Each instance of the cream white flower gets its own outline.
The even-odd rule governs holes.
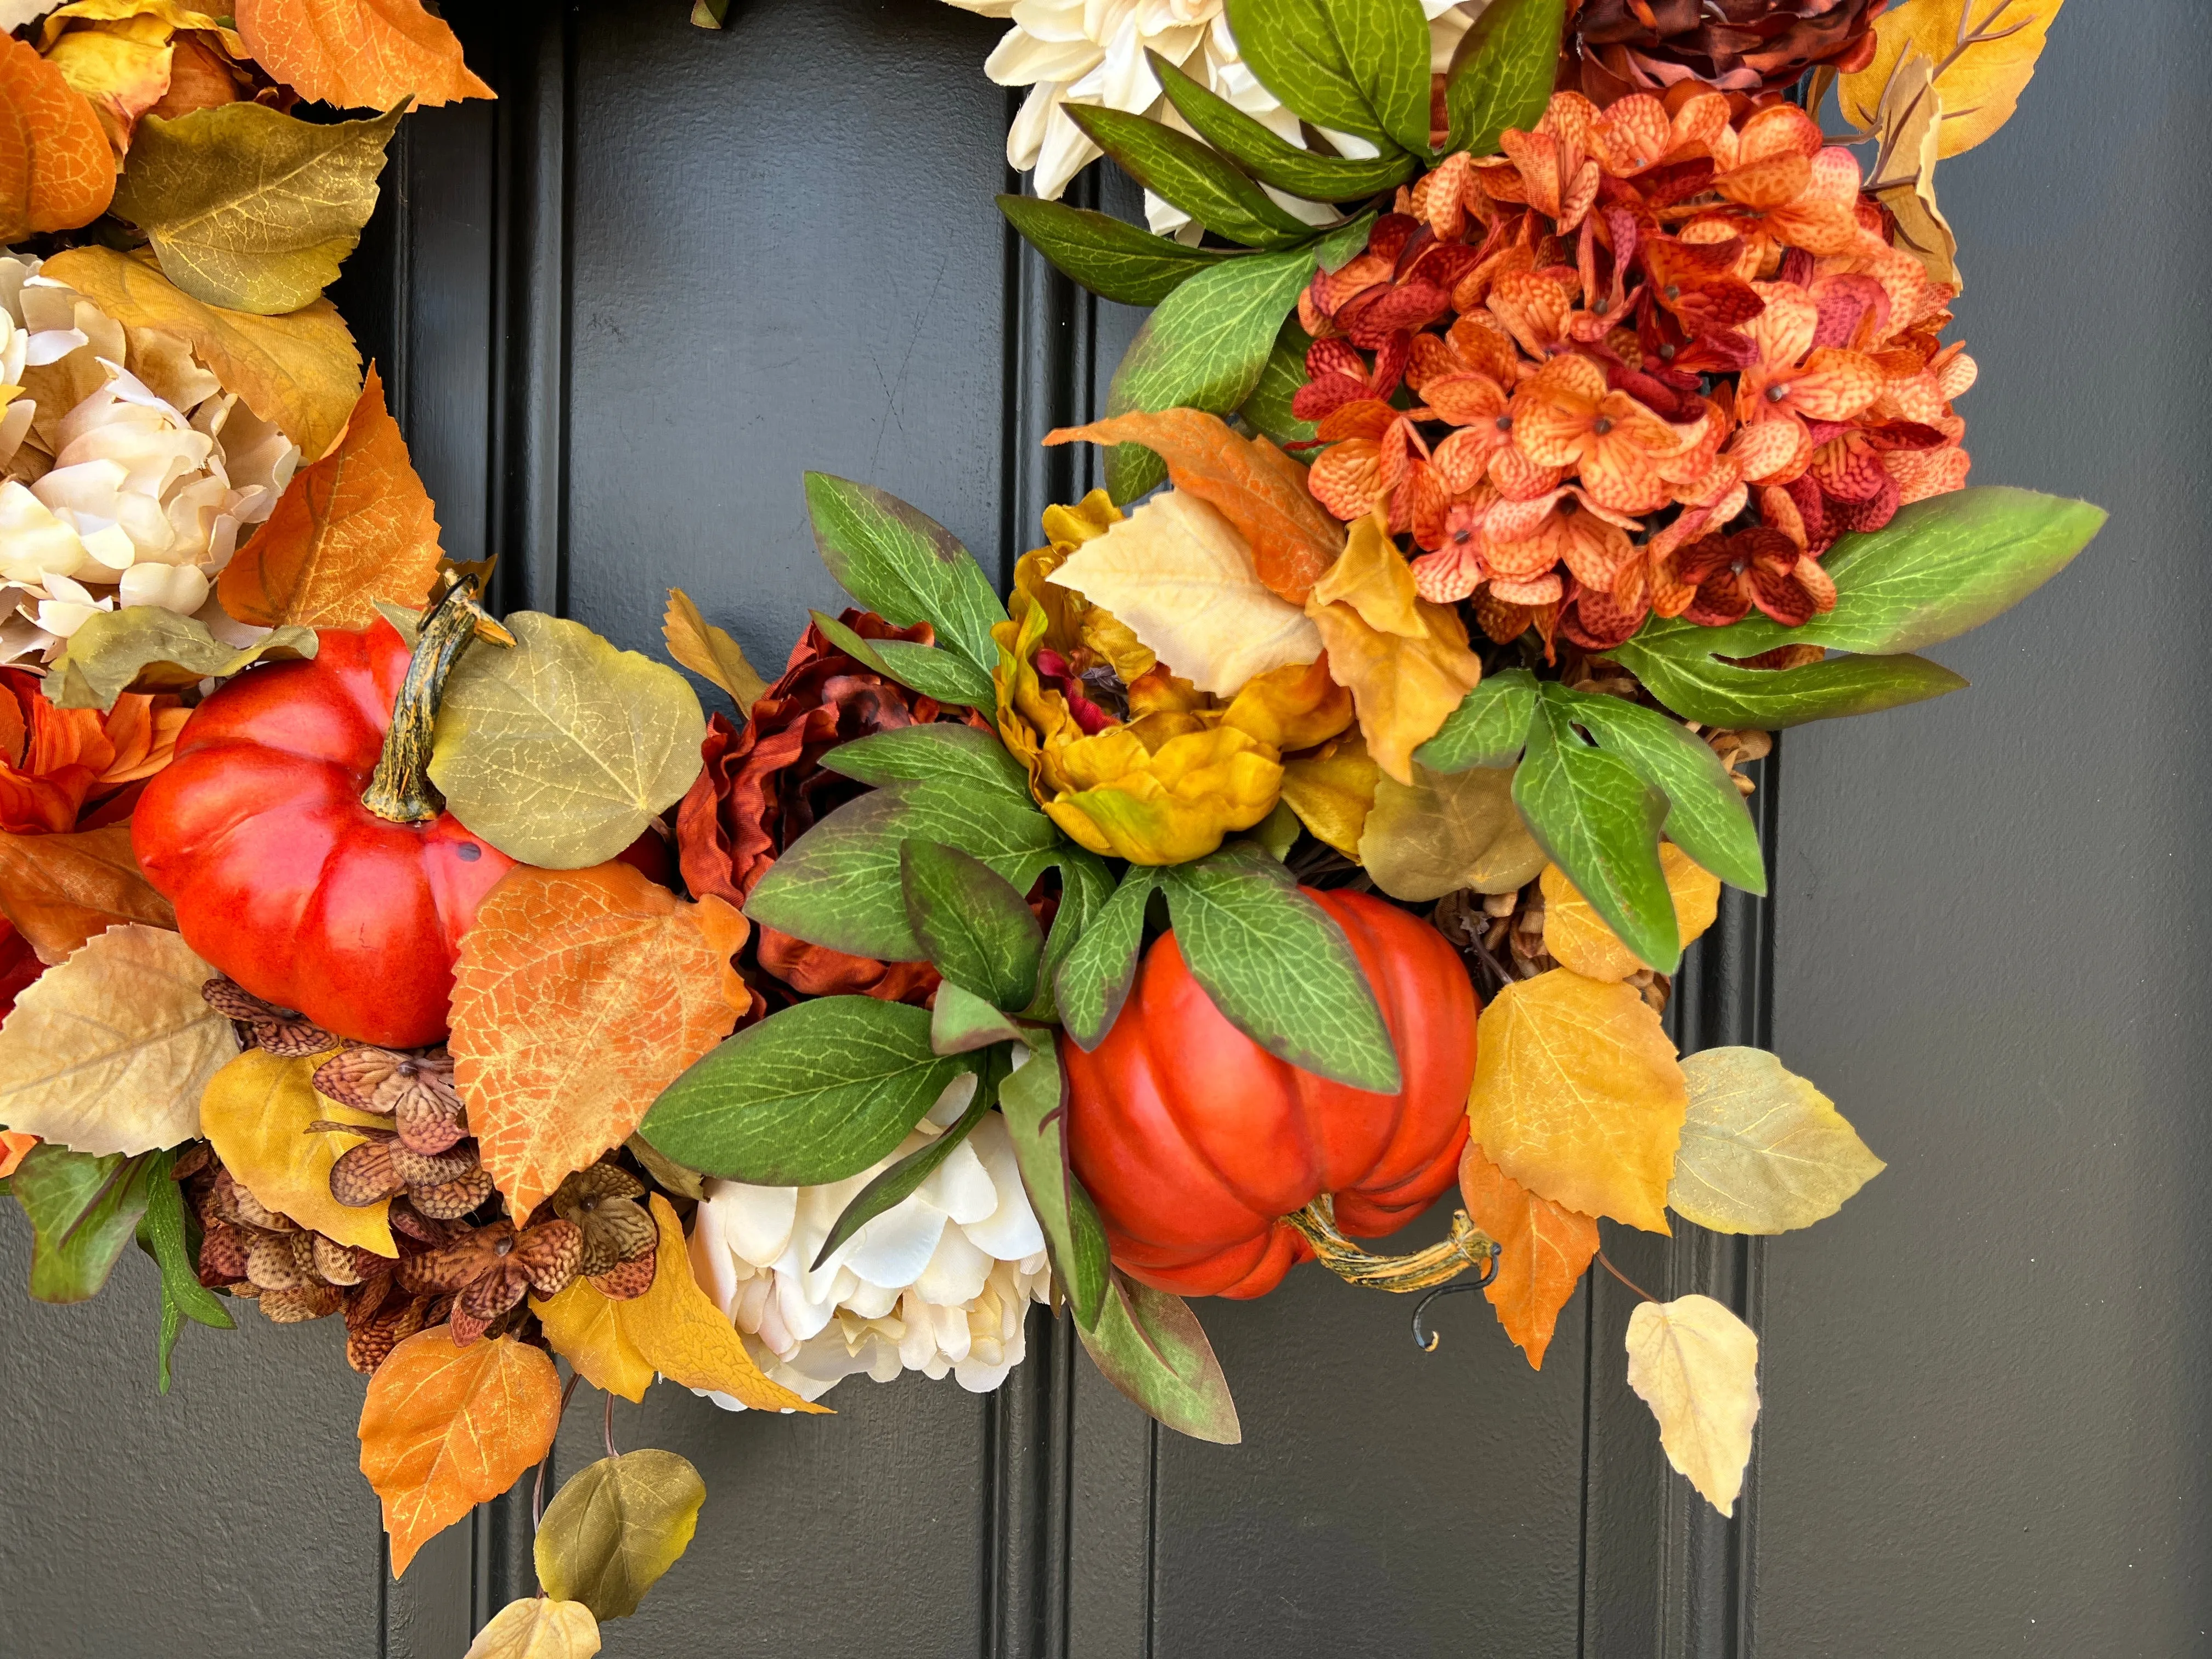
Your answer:
[[[1030,1304],[1048,1300],[1050,1284],[1042,1232],[1024,1193],[1003,1117],[992,1112],[913,1194],[862,1228],[817,1269],[811,1265],[840,1214],[868,1182],[898,1158],[926,1146],[963,1111],[975,1088],[973,1076],[957,1080],[927,1120],[888,1158],[838,1184],[806,1188],[765,1188],[710,1180],[690,1249],[698,1280],[733,1319],[753,1357],[769,1377],[813,1401],[846,1376],[864,1372],[881,1382],[913,1370],[938,1379],[949,1373],[973,1393],[994,1389],[1024,1354],[1024,1321]],[[718,1404],[737,1410],[735,1400],[711,1394]]]
[[[1145,54],[1152,50],[1289,143],[1304,147],[1299,121],[1256,78],[1240,57],[1222,0],[949,0],[950,4],[1014,24],[987,61],[986,72],[998,84],[1031,88],[1008,137],[1007,155],[1012,167],[1033,173],[1036,194],[1056,200],[1077,172],[1101,154],[1065,112],[1066,103],[1100,106],[1152,116],[1187,132],[1189,129],[1165,99]],[[1486,0],[1421,0],[1431,27],[1433,68],[1441,70]],[[1154,231],[1195,234],[1187,215],[1146,192],[1147,219]],[[1333,217],[1327,210],[1268,190],[1285,208],[1318,224]],[[1343,155],[1373,155],[1374,146],[1349,135],[1327,134]]]

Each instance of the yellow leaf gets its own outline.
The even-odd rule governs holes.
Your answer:
[[[1694,1053],[1681,1062],[1690,1097],[1668,1202],[1679,1214],[1698,1225],[1723,1233],[1771,1234],[1806,1227],[1833,1213],[1869,1180],[1885,1168],[1828,1099],[1808,1080],[1788,1072],[1771,1053],[1730,1046]]]
[[[1222,513],[1192,494],[1172,489],[1152,498],[1099,536],[1083,543],[1045,580],[1109,611],[1174,673],[1204,691],[1229,697],[1261,674],[1285,666],[1311,663],[1321,651],[1320,634],[1302,611],[1276,595],[1260,580],[1249,544]]]
[[[199,1094],[239,1048],[234,1029],[200,996],[201,987],[216,974],[176,933],[136,923],[108,928],[21,993],[0,1029],[0,1126],[91,1154],[137,1153],[177,1145],[197,1133]]]
[[[75,289],[125,326],[155,328],[183,338],[226,389],[237,393],[255,413],[278,426],[313,460],[323,455],[343,431],[361,390],[360,353],[334,307],[324,298],[283,317],[264,317],[208,306],[175,288],[149,260],[94,246],[70,249],[46,261],[39,275]]]
[[[607,1457],[586,1467],[568,1480],[545,1510],[535,1537],[533,1556],[540,1582],[548,1595],[582,1603],[600,1620],[634,1614],[648,1589],[683,1555],[693,1536],[707,1490],[695,1467],[681,1455],[664,1449],[647,1449]]]
[[[738,645],[726,631],[707,622],[695,602],[682,589],[670,588],[662,635],[673,660],[704,678],[730,696],[742,713],[749,713],[753,703],[764,691],[767,684],[751,666]]]
[[[625,1331],[622,1315],[633,1303],[610,1298],[580,1273],[551,1298],[532,1301],[550,1346],[595,1387],[638,1403],[656,1378],[655,1368],[646,1360]]]
[[[1371,516],[1353,526],[1345,552],[1313,589],[1306,606],[1327,647],[1331,674],[1352,694],[1368,751],[1384,775],[1407,785],[1413,782],[1411,751],[1431,737],[1481,677],[1480,660],[1468,649],[1467,628],[1453,609],[1419,599],[1409,568],[1380,521]]]
[[[1363,737],[1355,728],[1310,753],[1285,760],[1279,795],[1312,834],[1346,857],[1358,860],[1360,838],[1376,797],[1379,770],[1367,752]]]
[[[1382,891],[1403,901],[1427,902],[1465,888],[1485,893],[1509,892],[1524,885],[1544,866],[1544,858],[1511,799],[1512,769],[1475,768],[1454,775],[1437,775],[1415,763],[1410,785],[1382,776],[1358,846],[1358,858]]]
[[[1506,1175],[1544,1198],[1588,1215],[1606,1216],[1650,1231],[1668,1232],[1664,1202],[1686,1104],[1686,1085],[1659,1018],[1630,986],[1593,981],[1561,968],[1504,988],[1479,1017],[1476,1071],[1470,1097],[1471,1135]]]
[[[1587,978],[1606,981],[1625,980],[1645,965],[1622,943],[1555,865],[1542,866],[1541,890],[1545,902],[1544,941],[1547,951],[1563,966]],[[1659,857],[1672,902],[1680,942],[1685,946],[1709,929],[1717,917],[1720,881],[1692,861],[1674,843],[1662,842]]]
[[[404,106],[365,121],[310,124],[256,102],[240,101],[192,112],[171,121],[149,114],[138,125],[112,210],[145,232],[166,275],[183,291],[210,305],[267,315],[292,312],[314,300],[337,276],[375,206],[386,148]]]
[[[1875,24],[1876,51],[1867,68],[1840,78],[1838,98],[1843,116],[1863,132],[1875,127],[1885,93],[1910,50],[1915,49],[1937,69],[1934,82],[1944,111],[1939,147],[1941,156],[1950,157],[1978,145],[2008,120],[2030,79],[2063,0],[1913,0],[1911,4],[1888,9]]]
[[[502,1494],[550,1449],[557,1427],[562,1390],[552,1360],[541,1349],[507,1336],[456,1346],[448,1326],[441,1325],[405,1339],[386,1357],[370,1380],[359,1425],[362,1471],[380,1498],[395,1579],[402,1575],[422,1543],[483,1502]]]
[[[394,1259],[398,1254],[388,1224],[389,1200],[358,1208],[340,1204],[330,1191],[329,1173],[338,1157],[364,1138],[329,1131],[307,1133],[307,1125],[319,1120],[388,1127],[388,1121],[353,1111],[315,1092],[312,1075],[325,1056],[284,1060],[256,1048],[239,1055],[212,1078],[199,1103],[198,1128],[233,1176],[263,1206],[341,1243]]]
[[[167,25],[170,31],[198,31],[216,34],[232,58],[242,59],[251,56],[241,38],[211,15],[179,3],[177,0],[74,0],[48,13],[41,26],[40,49],[51,50],[71,21],[92,21],[154,19]]]
[[[465,66],[461,46],[449,27],[416,0],[238,0],[235,22],[252,55],[274,78],[295,88],[303,98],[343,107],[389,108],[410,94],[423,106],[494,95],[491,89]]]
[[[501,1610],[478,1633],[462,1659],[589,1659],[602,1650],[599,1628],[589,1610],[580,1603],[535,1596],[515,1601]]]
[[[1732,1516],[1760,1406],[1757,1385],[1758,1337],[1722,1304],[1698,1294],[1667,1303],[1641,1302],[1632,1313],[1626,1334],[1627,1379],[1632,1389],[1650,1408],[1660,1426],[1662,1445],[1670,1462],[1724,1516]]]
[[[1595,1220],[1536,1195],[1510,1178],[1471,1140],[1462,1154],[1458,1180],[1468,1218],[1499,1245],[1498,1270],[1485,1292],[1509,1338],[1523,1350],[1532,1367],[1539,1370],[1555,1330],[1558,1316],[1601,1246]]]
[[[169,88],[173,53],[169,27],[157,18],[144,18],[71,31],[46,50],[46,59],[61,71],[70,85],[89,100],[118,155],[129,149],[138,118],[159,102]]]
[[[1921,261],[1930,281],[1963,292],[1963,280],[1956,263],[1957,239],[1938,207],[1934,181],[1942,128],[1942,98],[1933,84],[1933,64],[1916,50],[1910,48],[1883,94],[1878,117],[1880,141],[1873,172],[1876,197],[1895,216],[1902,246]]]

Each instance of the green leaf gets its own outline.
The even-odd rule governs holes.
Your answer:
[[[1312,246],[1319,268],[1333,273],[1365,250],[1378,215],[1373,210],[1322,234]]]
[[[1115,1273],[1102,1316],[1094,1329],[1078,1329],[1098,1370],[1121,1392],[1162,1424],[1192,1437],[1220,1444],[1241,1443],[1241,1427],[1224,1375],[1197,1318],[1184,1301]]]
[[[1493,0],[1462,39],[1447,81],[1448,149],[1486,156],[1498,153],[1500,137],[1507,129],[1533,130],[1545,113],[1553,86],[1565,15],[1565,0]]]
[[[874,734],[838,745],[822,755],[822,766],[878,788],[903,782],[937,782],[957,787],[978,787],[1033,810],[1028,775],[995,736],[963,724],[941,722],[916,725]]]
[[[1009,1016],[951,981],[941,982],[931,1001],[931,1043],[933,1052],[945,1055],[970,1053],[1005,1041],[1023,1039],[1023,1030]]]
[[[1139,184],[1189,215],[1208,231],[1249,246],[1275,250],[1310,241],[1315,228],[1279,206],[1245,174],[1205,144],[1146,117],[1103,106],[1070,103],[1060,106],[1075,125]]]
[[[1179,287],[1142,325],[1115,373],[1107,402],[1107,416],[1187,406],[1226,416],[1241,406],[1256,388],[1285,319],[1316,269],[1316,255],[1307,249],[1249,256],[1206,271]],[[1109,491],[1118,503],[1134,500],[1165,479],[1165,468],[1156,454],[1140,446],[1123,444],[1109,451],[1107,473]]]
[[[43,1142],[29,1150],[11,1178],[10,1190],[34,1228],[34,1245],[29,1285],[33,1298],[56,1304],[88,1300],[100,1290],[150,1200],[150,1175],[158,1158],[164,1180],[168,1159],[163,1153],[89,1155]]]
[[[989,1055],[973,1100],[958,1120],[928,1144],[895,1163],[861,1189],[841,1212],[810,1267],[810,1271],[819,1272],[831,1255],[871,1220],[890,1210],[915,1193],[982,1121],[996,1103],[998,1084],[1006,1069],[1004,1053]]]
[[[198,109],[173,119],[146,114],[131,134],[130,164],[118,182],[112,210],[146,232],[164,274],[184,292],[211,305],[264,315],[288,313],[311,303],[336,276],[375,206],[386,145],[408,103],[372,119],[314,125],[249,100]]]
[[[1155,866],[1131,866],[1116,890],[1060,967],[1054,981],[1061,1023],[1070,1037],[1086,1051],[1095,1049],[1117,1019],[1137,971],[1148,898],[1159,883],[1159,872]]]
[[[1619,754],[1645,782],[1664,793],[1670,805],[1663,827],[1667,836],[1704,869],[1741,890],[1760,895],[1766,891],[1765,860],[1747,805],[1712,749],[1666,715],[1617,698],[1554,688],[1578,721],[1602,747]]]
[[[1178,944],[1194,977],[1227,1019],[1268,1052],[1299,1068],[1379,1094],[1395,1094],[1403,1085],[1398,1060],[1373,993],[1342,930],[1281,866],[1261,854],[1229,850],[1160,872]]]
[[[1260,848],[1278,863],[1285,862],[1302,829],[1302,822],[1288,802],[1279,800],[1266,818],[1244,834],[1244,838]]]
[[[1108,1242],[1096,1206],[1071,1168],[1065,1139],[1066,1091],[1053,1036],[1041,1034],[1000,1088],[1000,1103],[1024,1185],[1045,1238],[1054,1275],[1068,1297],[1079,1328],[1088,1328],[1099,1320],[1106,1300],[1109,1261]]]
[[[800,1003],[740,1032],[693,1065],[659,1097],[640,1127],[642,1136],[665,1156],[710,1176],[766,1186],[818,1185],[846,1179],[890,1153],[969,1064],[964,1058],[939,1056],[930,1048],[927,1011],[861,996],[833,996]]]
[[[1388,138],[1404,149],[1425,156],[1431,154],[1431,39],[1427,18],[1419,0],[1324,0],[1324,7],[1348,71]]]
[[[1058,972],[1113,894],[1115,884],[1103,860],[1084,849],[1072,846],[1065,848],[1060,864],[1061,891],[1047,943],[1036,997],[1021,1012],[1025,1019],[1052,1024],[1060,1018],[1056,994]]]
[[[280,627],[252,646],[236,648],[216,641],[203,623],[155,606],[135,606],[119,611],[95,612],[69,639],[64,653],[50,666],[44,685],[49,697],[58,708],[107,710],[124,692],[182,692],[204,679],[228,678],[257,661],[313,658],[319,646],[314,629],[293,623]]]
[[[1304,199],[1331,203],[1364,198],[1410,180],[1419,167],[1415,156],[1393,149],[1373,159],[1351,159],[1326,155],[1291,144],[1268,127],[1197,82],[1158,52],[1147,51],[1148,58],[1170,100],[1199,135],[1259,181]],[[1427,31],[1421,24],[1424,60],[1423,114],[1425,121]]]
[[[1228,0],[1226,12],[1241,57],[1263,85],[1292,112],[1315,125],[1354,135],[1381,145],[1391,142],[1346,59],[1331,17],[1329,0]]]
[[[558,1600],[581,1602],[599,1622],[634,1613],[647,1591],[684,1553],[694,1534],[707,1490],[694,1465],[672,1451],[647,1448],[592,1462],[571,1477],[545,1509],[532,1545],[536,1571],[546,1594]]]
[[[1523,747],[1536,702],[1536,682],[1529,670],[1516,668],[1490,674],[1468,693],[1432,738],[1415,750],[1413,759],[1433,772],[1455,775],[1477,767],[1495,768],[1511,764]]]
[[[861,604],[901,628],[928,621],[945,646],[988,677],[998,660],[990,629],[1008,618],[1004,605],[971,555],[950,532],[919,510],[879,489],[817,472],[809,472],[804,481],[817,548],[830,573]]]
[[[1618,754],[1591,745],[1574,729],[1575,710],[1553,683],[1542,686],[1523,757],[1514,775],[1513,798],[1533,836],[1621,941],[1641,960],[1660,972],[1673,972],[1681,954],[1678,929],[1657,849],[1659,828],[1667,813],[1667,801]]]
[[[867,640],[835,618],[816,611],[810,614],[828,641],[861,664],[908,689],[941,702],[988,710],[995,705],[995,691],[989,677],[949,652],[913,642]]]
[[[511,649],[479,645],[465,653],[448,679],[440,708],[428,774],[453,814],[470,830],[518,861],[547,868],[582,868],[613,859],[684,794],[699,774],[706,720],[696,694],[680,672],[638,653],[622,651],[581,623],[524,611],[504,619],[517,642]]]
[[[908,920],[929,960],[945,978],[1006,1012],[1024,1007],[1036,994],[1043,946],[1042,929],[1019,891],[973,856],[927,840],[906,840],[902,848],[902,884]]]
[[[1701,649],[1680,649],[1673,639],[1662,647],[1647,646],[1639,636],[1607,653],[1630,670],[1658,700],[1682,717],[1723,727],[1782,728],[1816,720],[1872,713],[1916,702],[1966,688],[1964,677],[1918,656],[1847,656],[1786,670],[1749,669],[1718,661]]]
[[[154,1257],[161,1272],[161,1326],[157,1373],[159,1391],[165,1395],[171,1387],[171,1357],[184,1318],[216,1329],[234,1329],[234,1322],[221,1298],[200,1283],[193,1264],[193,1252],[187,1237],[188,1221],[180,1188],[168,1173],[174,1159],[163,1152],[149,1158],[148,1206],[136,1230],[138,1242]]]
[[[1156,307],[1190,276],[1211,266],[1239,257],[1230,251],[1191,247],[1107,215],[1034,198],[1005,194],[995,198],[1000,210],[1018,232],[1061,272],[1099,297],[1133,306]]]
[[[1293,411],[1293,400],[1306,381],[1305,354],[1312,341],[1294,316],[1285,320],[1252,393],[1238,410],[1245,422],[1303,461],[1304,453],[1289,447],[1315,441],[1317,431],[1316,423],[1299,419]]]

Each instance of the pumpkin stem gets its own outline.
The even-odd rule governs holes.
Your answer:
[[[410,666],[397,695],[380,759],[362,802],[370,811],[392,823],[411,824],[433,821],[444,809],[443,798],[429,780],[428,769],[437,712],[447,678],[472,637],[477,634],[510,646],[514,638],[477,601],[481,579],[473,573],[461,575],[422,621]]]
[[[1474,1224],[1463,1208],[1455,1214],[1447,1240],[1406,1255],[1383,1256],[1369,1254],[1336,1228],[1331,1194],[1322,1194],[1300,1211],[1283,1218],[1308,1240],[1322,1264],[1350,1284],[1400,1293],[1419,1291],[1443,1284],[1472,1266],[1487,1269],[1495,1260],[1500,1246]]]

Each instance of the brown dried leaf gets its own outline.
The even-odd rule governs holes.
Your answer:
[[[145,882],[132,853],[129,825],[118,824],[77,833],[28,836],[0,832],[0,912],[47,965],[58,963],[90,939],[114,925],[134,922],[173,931],[176,923],[172,906]]]

